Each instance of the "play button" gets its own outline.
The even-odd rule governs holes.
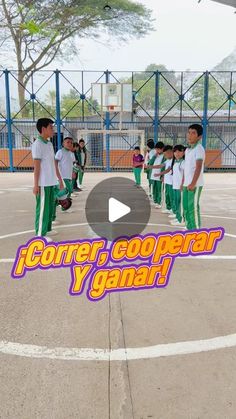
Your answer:
[[[140,187],[138,188],[132,180],[124,177],[113,177],[109,173],[107,179],[99,183],[93,188],[88,197],[86,203],[86,217],[89,225],[96,235],[107,239],[111,241],[123,236],[134,236],[142,233],[148,223],[150,215],[150,201],[144,189]]]
[[[110,222],[114,222],[131,212],[131,208],[121,202],[114,198],[109,198],[109,220]]]

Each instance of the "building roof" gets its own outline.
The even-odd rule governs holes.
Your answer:
[[[211,0],[225,5],[231,6],[236,8],[236,0]]]

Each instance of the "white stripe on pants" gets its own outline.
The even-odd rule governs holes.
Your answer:
[[[45,198],[45,194],[44,187],[40,187],[40,212],[39,221],[38,236],[41,236],[42,234],[42,230],[43,216],[44,210]]]

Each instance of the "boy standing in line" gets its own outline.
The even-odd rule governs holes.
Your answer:
[[[147,175],[148,184],[149,188],[149,197],[152,198],[152,185],[153,181],[150,178],[150,174],[151,174],[150,170],[147,169],[147,165],[149,160],[151,160],[153,156],[156,156],[156,153],[154,147],[154,141],[151,139],[149,139],[147,143],[147,151],[145,157],[144,166],[145,164],[145,171]]]
[[[79,147],[77,148],[75,153],[77,158],[76,159],[79,165],[79,168],[77,184],[78,188],[82,190],[82,185],[84,174],[84,170],[86,165],[87,159],[87,150],[85,144],[85,142],[82,137],[79,141]]]
[[[187,136],[189,147],[185,152],[184,180],[183,187],[183,206],[186,224],[187,229],[193,229],[200,228],[201,226],[200,207],[199,203],[202,190],[204,182],[203,181],[203,176],[205,156],[205,151],[203,147],[200,142],[202,137],[203,129],[201,125],[197,124],[189,125]]]
[[[52,221],[54,205],[54,188],[57,184],[59,179],[59,186],[61,190],[65,187],[59,171],[56,165],[53,146],[50,140],[53,136],[54,132],[53,126],[54,122],[48,118],[40,118],[37,122],[36,127],[39,134],[37,138],[32,145],[32,155],[34,162],[34,185],[33,192],[36,197],[36,205],[35,226],[36,236],[46,236],[48,232],[51,232],[52,228]]]
[[[164,171],[162,171],[158,174],[154,175],[157,177],[164,176],[164,180],[165,196],[166,209],[162,209],[162,213],[172,214],[174,209],[173,202],[173,184],[172,169],[173,151],[173,147],[170,145],[166,145],[163,150],[164,158],[165,156],[165,161],[163,165],[164,169]]]
[[[133,169],[135,180],[136,185],[138,188],[141,184],[141,174],[143,166],[144,158],[142,154],[140,154],[140,148],[141,147],[137,146],[134,148],[133,161]]]
[[[163,149],[164,151],[164,146],[163,142],[157,142],[155,146],[155,148],[156,154],[151,158],[153,159],[149,160],[147,168],[151,169],[151,173],[150,178],[152,180],[153,184],[153,200],[155,204],[155,208],[161,208],[162,198],[162,182],[159,177],[160,175],[161,169],[163,166],[164,160]]]
[[[70,137],[65,137],[63,141],[63,148],[57,151],[55,158],[56,162],[56,166],[58,167],[66,187],[68,191],[68,197],[69,199],[73,191],[72,179],[73,165],[74,159],[75,161],[74,153],[71,152],[73,145],[73,139]]]

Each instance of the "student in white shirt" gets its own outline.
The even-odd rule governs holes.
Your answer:
[[[163,150],[163,152],[165,160],[163,164],[163,166],[164,170],[160,171],[159,173],[155,174],[155,178],[156,177],[164,176],[165,199],[166,209],[163,209],[162,212],[165,213],[169,214],[173,213],[173,190],[172,185],[173,181],[172,176],[172,169],[173,151],[173,147],[170,145],[166,145]]]
[[[58,167],[68,192],[69,199],[73,191],[72,179],[73,165],[73,164],[75,160],[74,153],[72,153],[73,139],[70,137],[65,137],[63,140],[63,147],[59,150],[57,152],[55,157],[56,163]]]
[[[52,228],[52,221],[54,205],[54,188],[59,180],[59,188],[63,190],[64,186],[63,181],[59,171],[55,163],[55,156],[53,146],[50,140],[54,134],[53,121],[48,118],[40,118],[37,122],[36,126],[39,133],[39,135],[32,145],[32,155],[34,163],[34,187],[33,192],[36,197],[36,205],[35,226],[36,236],[46,236],[48,232],[51,232]]]
[[[185,161],[184,162],[185,147],[180,144],[174,146],[173,151],[174,155],[172,164],[173,184],[173,210],[175,217],[171,222],[172,225],[179,226],[185,226],[184,218],[183,213],[182,199],[183,191],[184,169],[184,165]]]
[[[202,126],[198,124],[194,124],[189,126],[187,136],[189,147],[186,149],[185,154],[184,180],[183,187],[183,202],[184,212],[186,224],[187,229],[196,229],[201,227],[200,204],[200,198],[204,182],[203,178],[205,155],[205,151],[203,147],[200,142],[202,138],[203,130]]]
[[[156,153],[149,161],[147,167],[151,171],[150,178],[153,184],[153,200],[155,204],[155,208],[161,209],[162,199],[162,182],[159,175],[163,166],[164,161],[164,157],[163,152],[164,146],[163,142],[157,142],[155,146],[155,153]]]
[[[151,139],[149,139],[147,143],[147,150],[145,155],[144,166],[147,167],[148,163],[156,154],[156,152],[154,146],[154,141]],[[152,187],[153,181],[150,179],[151,171],[146,168],[144,171],[146,172],[147,176],[148,183],[149,189],[149,196],[151,199],[152,195]]]

